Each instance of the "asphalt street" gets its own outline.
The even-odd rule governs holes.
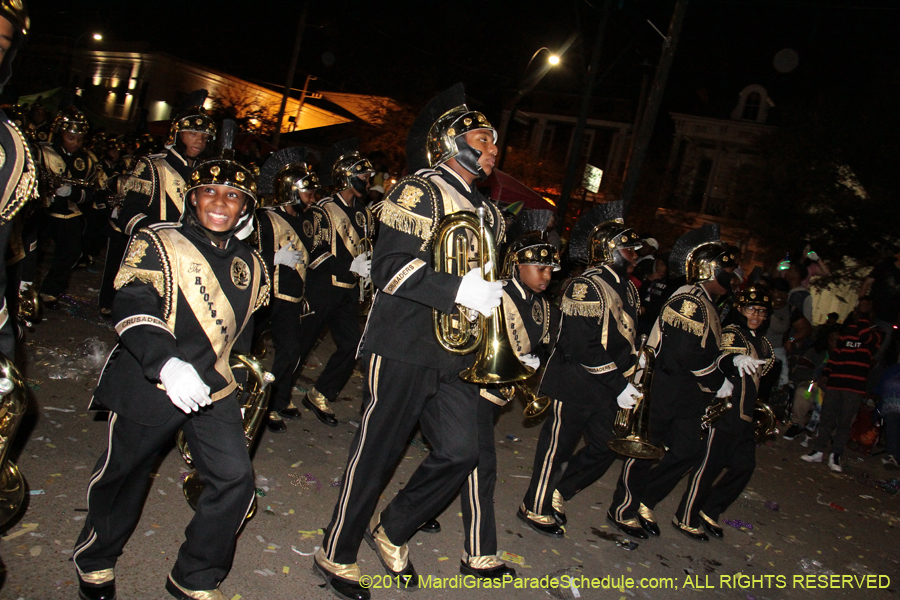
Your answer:
[[[631,545],[605,519],[621,463],[617,461],[607,474],[568,503],[566,537],[560,541],[537,535],[514,516],[528,483],[540,423],[524,421],[520,402],[503,410],[496,425],[499,482],[495,496],[499,549],[521,577],[499,589],[470,588],[472,581],[457,579],[463,535],[458,500],[441,513],[442,533],[416,535],[410,542],[410,556],[427,587],[415,592],[416,599],[572,598],[657,599],[705,597],[743,599],[892,598],[900,588],[896,529],[900,518],[900,495],[885,482],[898,476],[882,469],[880,458],[847,453],[844,474],[831,473],[825,464],[810,465],[799,460],[806,449],[797,441],[773,439],[757,447],[758,468],[747,490],[725,515],[725,539],[699,543],[682,535],[667,524],[676,507],[685,482],[655,510],[663,528],[661,537]],[[27,504],[0,540],[0,556],[6,569],[0,599],[44,600],[77,598],[77,581],[71,559],[73,545],[85,518],[87,480],[106,443],[106,417],[86,411],[101,364],[115,340],[111,325],[100,318],[96,303],[99,273],[79,271],[74,274],[71,294],[28,335],[21,351],[31,399],[28,416],[16,435],[13,454],[28,483]],[[357,371],[334,407],[341,424],[334,429],[321,424],[307,411],[281,435],[263,430],[254,458],[259,511],[240,533],[233,569],[220,588],[231,600],[332,598],[309,568],[335,503],[348,448],[358,425],[363,379]],[[192,513],[181,492],[181,478],[188,469],[175,448],[165,454],[147,485],[147,498],[142,518],[116,568],[119,599],[168,599],[163,586]],[[417,431],[382,496],[382,506],[394,496],[429,450]],[[373,552],[363,543],[358,558],[363,574],[372,576],[374,599],[405,598],[407,592],[385,587],[384,572]],[[328,336],[316,350],[303,376],[314,380],[333,347]]]

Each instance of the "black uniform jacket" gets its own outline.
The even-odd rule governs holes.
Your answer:
[[[312,214],[318,222],[318,239],[320,243],[312,254],[310,265],[310,284],[318,286],[332,286],[340,288],[355,288],[359,283],[358,275],[349,271],[353,260],[359,253],[360,240],[365,237],[372,239],[375,220],[370,210],[356,200],[349,207],[339,195],[320,200],[316,206],[317,212]]]
[[[64,151],[61,145],[44,143],[39,146],[41,169],[47,174],[76,180],[87,181],[93,178],[96,168],[96,158],[84,148],[70,154]],[[55,195],[56,184],[52,189],[45,190],[45,205],[47,214],[53,218],[68,219],[81,215],[80,205],[90,204],[94,191],[93,186],[72,186],[71,194],[66,197]]]
[[[719,362],[722,356],[720,349],[722,332],[720,320],[711,298],[701,285],[685,285],[678,289],[666,303],[652,330],[648,344],[656,350],[655,366],[651,388],[651,409],[665,415],[696,416],[702,414],[724,381],[725,376],[719,368]]]
[[[143,228],[155,223],[166,222],[179,222],[184,208],[184,196],[186,187],[192,168],[185,159],[173,148],[169,148],[166,153],[143,156],[136,162],[130,175],[124,183],[125,198],[117,216],[119,228],[127,235],[131,235]]]
[[[461,357],[451,354],[440,346],[433,331],[433,308],[448,314],[456,311],[455,299],[461,282],[456,263],[451,264],[450,273],[433,269],[433,239],[441,221],[445,215],[482,206],[486,208],[485,225],[492,232],[499,247],[505,235],[505,224],[498,210],[473,187],[466,184],[460,176],[445,166],[439,166],[436,170],[424,169],[401,180],[378,206],[376,212],[380,221],[379,238],[374,247],[371,275],[377,289],[360,348],[402,362],[439,369],[464,368],[471,360],[471,355]]]
[[[0,223],[9,223],[23,207],[28,202],[36,197],[37,189],[38,172],[27,140],[21,130],[7,120],[5,114],[0,110],[0,146],[5,157],[0,164]]]
[[[119,340],[103,371],[93,399],[101,405],[134,421],[150,426],[162,424],[177,410],[159,383],[159,371],[173,356],[191,364],[210,388],[210,396],[214,402],[231,394],[237,386],[229,365],[231,349],[243,332],[251,333],[252,327],[247,327],[253,312],[268,303],[270,286],[268,273],[261,258],[254,249],[232,237],[223,250],[214,245],[198,228],[177,224],[159,224],[141,230],[132,237],[114,284],[117,290],[112,314]]]
[[[554,343],[558,334],[559,320],[559,310],[555,307],[541,294],[534,293],[515,277],[507,280],[503,292],[503,308],[506,321],[506,329],[511,345],[518,356],[530,354],[540,359],[542,365],[546,363],[552,346],[551,339]],[[496,386],[482,387],[481,396],[499,405],[504,405],[509,401],[498,391]],[[524,384],[530,387],[535,387],[530,378]]]
[[[720,367],[734,386],[732,394],[732,407],[715,426],[720,427],[733,428],[741,422],[753,422],[755,404],[758,398],[758,390],[760,379],[768,373],[774,362],[774,353],[771,345],[764,335],[748,328],[733,324],[723,330],[721,345],[723,353],[727,355],[744,355],[767,361],[752,375],[740,376],[732,361],[720,360]]]
[[[560,401],[589,403],[606,402],[615,403],[617,397],[625,388],[635,365],[637,312],[639,307],[639,295],[629,278],[620,276],[609,266],[587,269],[581,276],[571,280],[564,291],[561,303],[562,323],[559,341],[548,364],[541,391]]]
[[[256,215],[259,249],[268,269],[272,274],[272,298],[294,303],[300,302],[304,294],[304,284],[316,237],[313,219],[308,216],[309,211],[294,216],[281,209],[274,208],[257,209]],[[285,244],[291,244],[301,255],[301,261],[293,268],[283,265],[274,265],[274,256]]]

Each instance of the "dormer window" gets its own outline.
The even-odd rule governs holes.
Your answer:
[[[768,95],[767,91],[761,85],[753,84],[746,87],[740,92],[738,102],[731,115],[731,119],[749,121],[760,123],[765,123],[768,115],[768,110],[775,105]]]
[[[757,92],[753,92],[747,95],[743,110],[742,119],[747,120],[755,121],[758,119],[761,102],[761,95]]]

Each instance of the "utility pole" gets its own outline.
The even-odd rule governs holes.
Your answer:
[[[311,80],[315,80],[318,78],[308,74],[300,97],[292,131],[294,131],[298,129],[302,111],[305,101],[308,96],[308,88]],[[317,95],[313,94],[314,98]]]
[[[688,0],[677,0],[670,25],[668,35],[665,39],[663,49],[651,91],[640,127],[636,133],[633,151],[628,164],[628,169],[621,197],[626,215],[632,202],[658,114],[662,98],[671,68],[678,40],[687,9]]]
[[[586,123],[590,110],[593,92],[598,80],[599,62],[604,40],[606,27],[612,10],[612,0],[605,0],[588,71],[588,77],[582,101],[581,109],[575,130],[562,191],[559,202],[557,219],[558,227],[562,228],[569,199],[574,185],[575,173],[580,160]]]
[[[276,119],[276,128],[271,140],[273,146],[277,149],[280,142],[282,123],[284,117],[287,101],[291,91],[302,40],[303,33],[306,25],[308,2],[305,2],[301,13],[294,45],[293,52],[289,66],[281,104]]]

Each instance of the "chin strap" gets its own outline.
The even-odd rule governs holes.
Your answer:
[[[477,176],[479,180],[483,181],[487,179],[488,175],[484,171],[482,167],[478,162],[483,153],[474,149],[465,141],[464,136],[460,136],[455,139],[458,151],[457,155],[454,157],[461,166],[469,172]]]

